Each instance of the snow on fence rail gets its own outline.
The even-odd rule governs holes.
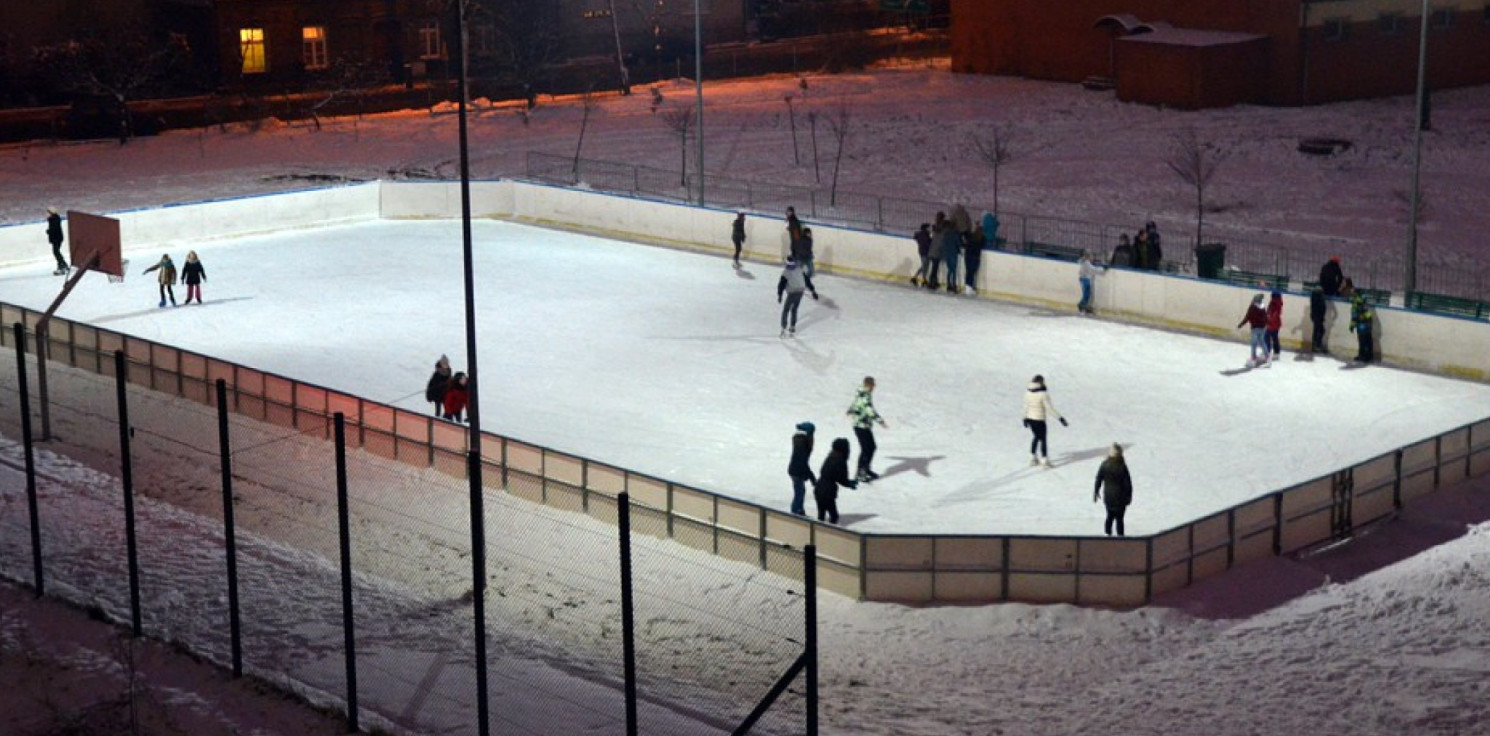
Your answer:
[[[788,576],[800,576],[802,547],[817,545],[819,587],[851,597],[872,601],[972,603],[1006,601],[1136,606],[1245,562],[1350,537],[1355,529],[1393,515],[1407,503],[1440,487],[1490,472],[1490,423],[1489,419],[1457,428],[1175,528],[1145,537],[1112,538],[993,535],[865,534],[495,434],[484,433],[484,476],[494,489],[534,503],[615,523],[619,494],[628,493],[635,516],[657,522],[639,526],[686,546]],[[220,378],[228,382],[233,412],[330,441],[335,413],[346,416],[348,444],[378,456],[464,478],[467,428],[428,416],[249,367],[56,317],[51,322],[50,359],[98,374],[112,373],[112,352],[122,349],[128,358],[128,382],[199,403],[211,404],[213,383]],[[33,330],[40,313],[0,302],[0,322]],[[0,342],[14,348],[10,330],[4,330]]]

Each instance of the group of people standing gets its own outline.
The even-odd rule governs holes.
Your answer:
[[[945,212],[937,212],[932,223],[923,223],[913,235],[920,261],[918,269],[910,280],[911,284],[934,290],[942,288],[939,279],[941,267],[946,266],[946,290],[950,293],[975,293],[977,273],[980,267],[982,250],[997,243],[999,222],[996,214],[985,212],[979,222],[974,224],[964,205],[958,204],[953,206],[950,218]],[[963,266],[963,282],[959,287],[958,270],[959,259]]]
[[[1114,250],[1111,261],[1112,265],[1155,271],[1161,270],[1163,257],[1160,234],[1154,221],[1149,221],[1130,239],[1127,234],[1120,235],[1118,245]]]
[[[1329,300],[1344,298],[1350,302],[1349,330],[1357,336],[1358,346],[1353,362],[1366,363],[1375,362],[1374,327],[1375,312],[1362,290],[1355,287],[1352,281],[1344,276],[1340,256],[1332,256],[1321,268],[1318,284],[1309,294],[1309,315],[1312,327],[1311,339],[1308,349],[1310,353],[1328,353],[1327,330],[1329,319]],[[1280,291],[1274,289],[1265,309],[1262,308],[1263,294],[1256,294],[1238,327],[1249,325],[1252,331],[1250,366],[1263,365],[1276,360],[1282,352],[1278,334],[1281,330],[1283,299]],[[1257,357],[1261,348],[1262,358]]]
[[[847,467],[851,444],[845,436],[832,441],[830,452],[816,475],[812,472],[810,462],[814,441],[815,424],[805,421],[797,424],[792,440],[792,452],[787,471],[793,485],[792,514],[805,515],[805,494],[807,482],[813,484],[819,520],[836,525],[840,519],[836,503],[840,487],[857,488],[860,483],[871,483],[881,476],[871,468],[877,445],[873,432],[875,424],[885,428],[889,425],[873,406],[873,392],[877,384],[872,376],[866,376],[846,413],[852,420],[855,435],[860,445],[856,474],[851,478]]]
[[[465,423],[464,413],[469,400],[468,378],[464,372],[452,372],[448,357],[442,354],[437,362],[433,373],[428,381],[425,394],[426,400],[434,405],[434,415],[458,423]]]
[[[174,293],[174,287],[178,279],[178,269],[169,254],[163,254],[161,260],[143,271],[141,275],[157,272],[157,282],[159,289],[159,298],[158,307],[164,308],[169,300],[170,306],[178,306]],[[186,264],[180,269],[179,277],[187,287],[186,304],[190,304],[194,299],[198,304],[202,304],[201,285],[206,279],[205,270],[195,251],[189,251]]]

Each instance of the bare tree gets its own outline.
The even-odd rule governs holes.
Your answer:
[[[1201,142],[1194,128],[1189,128],[1175,136],[1175,145],[1165,163],[1180,179],[1195,189],[1197,222],[1195,245],[1202,245],[1203,221],[1206,189],[1225,157],[1211,142]]]
[[[682,155],[680,183],[687,188],[687,142],[688,134],[695,121],[696,111],[694,107],[689,105],[679,105],[667,110],[662,113],[662,118],[665,125],[680,137],[680,150]]]
[[[991,168],[993,173],[993,208],[995,215],[999,210],[1000,175],[1002,166],[1008,163],[1012,158],[1011,146],[1015,136],[1011,128],[1007,126],[995,126],[985,135],[974,133],[970,134],[969,139],[973,150],[979,161]]]
[[[531,2],[527,0],[488,0],[485,3],[471,3],[469,19],[474,24],[488,27],[494,35],[495,47],[486,51],[508,69],[522,87],[527,106],[531,109],[536,106],[542,75],[557,56],[560,46],[555,19],[555,4]]]
[[[850,135],[852,123],[852,113],[850,105],[845,98],[827,118],[829,130],[836,142],[836,150],[830,190],[830,206],[836,206],[836,193],[842,161],[847,142]]]
[[[789,121],[792,138],[794,158],[794,165],[800,166],[800,156],[797,138],[797,133],[795,123],[795,111],[792,104],[793,98],[793,94],[788,94],[784,96],[784,100],[788,108],[789,116]]]
[[[117,116],[119,141],[122,146],[133,135],[128,107],[130,101],[164,83],[170,72],[188,60],[191,55],[183,40],[158,42],[143,30],[128,28],[89,32],[80,38],[33,49],[33,64],[61,87],[75,93],[108,99],[114,108],[113,114]]]
[[[388,80],[386,69],[380,61],[342,56],[332,62],[323,78],[323,95],[308,106],[307,111],[311,116],[317,131],[321,129],[321,111],[339,100],[348,99],[353,102],[357,121],[360,122],[369,89]],[[354,132],[361,133],[354,125]]]
[[[578,181],[581,152],[589,120],[598,100],[593,86],[586,90],[581,99],[582,103],[582,117],[574,159],[572,172],[574,179]]]
[[[815,182],[820,183],[821,181],[819,158],[816,134],[816,130],[818,118],[818,113],[814,111],[809,111],[807,115],[809,124],[810,138],[815,177]]]

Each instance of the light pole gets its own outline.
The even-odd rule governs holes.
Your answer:
[[[1424,120],[1424,101],[1426,93],[1426,70],[1429,15],[1429,0],[1423,0],[1420,24],[1420,42],[1417,80],[1413,167],[1409,209],[1409,227],[1406,254],[1405,284],[1404,291],[1408,294],[1416,291],[1417,231],[1420,197],[1420,179],[1421,155]]]
[[[700,0],[694,0],[695,30],[695,68],[698,130],[697,137],[697,153],[699,192],[698,202],[701,207],[705,204],[704,185],[704,104],[702,82],[702,53]]]
[[[478,370],[476,328],[467,114],[468,80],[468,45],[466,15],[468,0],[454,0],[457,7],[457,41],[459,49],[458,88],[458,129],[462,226],[466,346],[468,370],[469,414],[467,469],[468,474],[472,555],[473,615],[477,696],[478,735],[485,736],[490,733],[485,608],[486,569],[480,411],[480,374]]]

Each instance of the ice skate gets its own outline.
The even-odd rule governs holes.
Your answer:
[[[793,324],[788,330],[788,335],[794,337],[795,335],[795,327]]]
[[[166,304],[165,300],[163,298],[158,304],[159,309],[160,308],[164,308]]]
[[[788,335],[787,331],[784,327],[780,332],[779,337],[784,338]]]
[[[1053,467],[1051,463],[1047,457],[1042,457],[1039,462],[1040,466],[1048,469]]]
[[[867,476],[869,481],[872,482],[878,479],[880,476],[879,474],[867,468],[864,472]]]
[[[1029,465],[1032,467],[1039,465],[1039,459],[1037,455],[1032,455]]]

